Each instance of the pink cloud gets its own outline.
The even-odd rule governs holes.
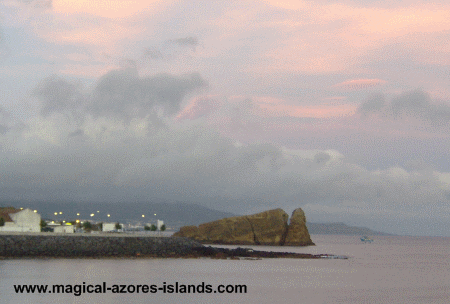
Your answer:
[[[356,6],[350,2],[332,3],[298,1],[289,1],[267,0],[269,4],[281,8],[288,9],[293,12],[282,22],[278,23],[283,32],[293,34],[288,36],[289,41],[279,43],[278,46],[261,55],[261,60],[272,61],[268,68],[272,71],[285,71],[309,73],[325,73],[342,71],[363,72],[370,72],[361,67],[361,59],[370,52],[395,43],[399,49],[403,48],[411,50],[414,60],[424,63],[440,64],[445,65],[448,61],[449,47],[439,35],[450,30],[450,20],[448,16],[450,9],[450,5],[435,5],[423,3],[417,3],[402,7],[366,7]],[[431,50],[425,36],[439,36],[438,41]],[[299,22],[295,10],[310,17],[303,19]],[[267,67],[255,67],[254,70],[267,71]],[[305,26],[311,30],[304,31]],[[330,26],[335,23],[341,26]],[[412,48],[407,46],[414,43]]]
[[[417,128],[423,125],[423,121],[413,117],[404,117],[400,119],[392,119],[386,116],[380,115],[362,116],[358,113],[355,105],[345,103],[345,96],[332,96],[326,99],[325,103],[304,105],[294,105],[283,99],[269,96],[232,96],[227,98],[227,103],[217,101],[225,99],[216,95],[193,98],[189,103],[180,113],[177,120],[196,119],[200,117],[206,117],[206,122],[211,128],[215,128],[222,134],[230,138],[246,143],[267,140],[278,142],[306,138],[323,138],[354,134],[355,136],[382,137],[392,140],[414,136],[420,138],[448,138],[448,128],[433,129],[428,126]]]
[[[353,79],[355,80],[350,80],[340,83],[333,85],[332,88],[348,91],[360,90],[383,85],[387,83],[387,81],[380,79]]]
[[[278,98],[267,96],[254,96],[250,97],[240,96],[231,96],[228,100],[232,103],[238,104],[248,100],[247,111],[253,115],[260,117],[300,117],[304,118],[308,117],[313,118],[321,118],[342,117],[351,116],[356,112],[357,108],[355,105],[343,103],[346,97],[337,96],[328,98],[325,102],[311,104],[299,105],[293,104],[293,101],[289,101]]]
[[[349,116],[356,112],[357,107],[349,104],[341,104],[335,105],[331,104],[303,105],[296,105],[290,104],[282,99],[269,97],[253,97],[251,99],[260,110],[260,115],[268,117],[307,117],[316,118],[339,117]]]
[[[81,13],[85,13],[101,17],[117,19],[118,18],[127,18],[147,10],[153,10],[157,7],[171,2],[172,1],[148,0],[97,0],[93,1],[87,0],[53,0],[53,7],[54,11],[60,14],[67,15]]]
[[[96,78],[107,73],[108,72],[119,68],[118,66],[105,64],[90,64],[86,65],[80,64],[65,64],[59,71],[60,74],[68,75],[83,76],[89,78]]]
[[[121,23],[110,21],[106,22],[102,22],[98,25],[90,27],[78,27],[68,30],[57,30],[53,31],[46,29],[39,32],[39,34],[47,40],[55,43],[64,44],[68,44],[66,43],[89,45],[103,48],[110,52],[116,48],[118,42],[123,39],[132,35],[136,36],[143,32],[143,28],[139,26],[132,26],[125,23]]]

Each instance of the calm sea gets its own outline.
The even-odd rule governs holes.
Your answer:
[[[323,260],[279,259],[249,260],[171,259],[52,259],[4,260],[0,261],[0,303],[7,303],[273,303],[450,303],[450,238],[440,237],[416,237],[394,236],[374,237],[375,242],[371,244],[362,244],[358,237],[325,235],[313,235],[312,239],[318,245],[305,248],[252,246],[256,249],[314,253],[325,253],[351,256],[349,260]],[[100,294],[84,294],[77,296],[70,294],[17,294],[14,290],[14,284],[81,284],[97,284],[106,282],[107,286],[129,284],[155,284],[161,287],[165,284],[211,284],[215,289],[219,284],[228,285],[247,284],[247,294],[171,294],[160,291],[156,293]]]

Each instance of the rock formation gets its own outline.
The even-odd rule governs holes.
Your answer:
[[[301,209],[296,209],[293,214],[290,225],[288,227],[288,215],[281,209],[275,209],[252,215],[246,216],[231,217],[203,224],[197,226],[186,226],[181,228],[179,232],[175,233],[173,237],[186,237],[203,243],[220,244],[264,245],[284,245],[299,246],[314,245],[310,238],[308,231],[305,224],[305,215]]]
[[[284,245],[291,246],[304,246],[312,244],[312,241],[309,234],[308,230],[306,226],[306,219],[304,211],[300,208],[294,210],[290,219],[290,222],[285,240]]]

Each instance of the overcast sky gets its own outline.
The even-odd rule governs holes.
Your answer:
[[[449,1],[289,0],[234,1],[74,0],[2,0],[0,5],[0,188],[2,199],[45,200],[118,201],[126,202],[160,199],[194,202],[212,208],[242,214],[280,207],[289,212],[298,207],[304,208],[308,220],[315,222],[342,222],[400,234],[450,236],[450,126],[450,5]]]

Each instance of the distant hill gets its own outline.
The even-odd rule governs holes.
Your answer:
[[[310,234],[329,234],[352,235],[362,235],[360,236],[367,235],[373,236],[375,235],[379,236],[388,235],[393,235],[387,233],[375,231],[365,227],[361,227],[349,226],[343,223],[315,223],[307,222],[306,225]]]
[[[18,208],[22,207],[34,210],[36,209],[43,219],[62,221],[62,220],[71,221],[77,219],[83,220],[111,222],[117,222],[133,224],[146,223],[155,223],[156,219],[163,220],[167,226],[176,229],[186,225],[195,225],[220,219],[235,216],[235,214],[231,213],[214,210],[199,205],[179,202],[144,202],[122,203],[84,202],[20,202],[0,201],[0,207],[12,206]]]

